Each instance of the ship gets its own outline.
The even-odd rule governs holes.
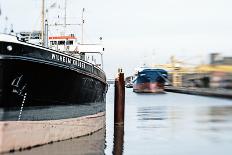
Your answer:
[[[133,82],[133,92],[140,93],[160,93],[164,92],[164,86],[167,80],[168,72],[162,69],[150,68],[140,68],[137,73]]]
[[[133,80],[134,76],[129,76],[125,78],[125,87],[128,88],[133,88]]]
[[[90,45],[80,44],[77,40],[78,38],[73,34],[66,35],[48,36],[37,44],[25,40],[26,32],[21,37],[7,34],[0,34],[0,153],[29,148],[49,143],[87,135],[97,131],[105,127],[105,106],[107,89],[106,76],[103,70],[103,64],[98,64],[95,59],[88,60],[91,54],[100,54],[102,59],[103,48],[94,49],[89,51],[83,49]],[[40,37],[46,36],[43,31],[28,35],[34,39],[41,39]],[[95,45],[93,47],[102,47]]]

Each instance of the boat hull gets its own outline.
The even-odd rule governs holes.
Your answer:
[[[53,142],[74,138],[90,134],[104,128],[105,124],[105,112],[101,112],[93,115],[84,116],[76,118],[64,119],[58,120],[36,121],[8,121],[0,122],[0,138],[1,136],[0,145],[0,152],[6,152],[23,149],[30,148],[34,146],[38,146],[46,144]]]
[[[148,82],[146,83],[134,84],[133,89],[134,92],[141,93],[160,93],[164,92],[164,85],[162,83],[152,82]]]
[[[164,86],[165,82],[167,79],[167,73],[165,70],[159,69],[147,68],[140,71],[138,72],[137,76],[133,82],[133,91],[139,93],[160,93],[164,92]]]
[[[76,116],[69,115],[71,116],[61,114],[60,118],[53,116],[53,114],[44,116],[32,117],[29,116],[23,117],[25,113],[24,111],[28,109],[36,110],[37,109],[45,109],[53,107],[54,109],[58,106],[65,107],[63,106],[72,105],[76,106],[81,105],[92,105],[88,107],[98,106],[94,109],[101,109],[90,113],[83,113],[83,115],[88,115],[104,111],[105,103],[105,97],[107,89],[106,79],[104,72],[92,64],[63,53],[38,46],[14,40],[1,41],[9,36],[3,36],[0,40],[0,108],[2,112],[0,115],[0,121],[16,120],[19,118],[11,116],[15,116],[10,113],[10,117],[8,117],[7,113],[13,111],[22,111],[22,115],[21,120],[31,120],[29,121],[38,120],[64,119]]]
[[[98,130],[105,126],[105,100],[107,89],[106,79],[104,72],[95,66],[89,63],[66,54],[30,44],[18,42],[2,42],[0,37],[0,139],[0,152],[22,149],[30,147],[81,136],[89,134]]]
[[[83,111],[81,115],[88,115],[104,111],[105,109],[105,84],[95,79],[79,73],[56,67],[23,60],[0,60],[1,83],[0,86],[1,93],[0,100],[0,106],[2,110],[0,118],[1,121],[13,120],[18,120],[20,111],[22,111],[20,120],[41,120],[64,119],[77,116],[68,114],[61,114],[62,111],[66,112],[65,107],[73,106],[80,111]],[[50,108],[57,109],[63,109],[61,110],[57,110],[58,114],[54,113],[44,115]],[[38,109],[39,113],[34,112],[31,117],[29,111],[34,111]],[[95,106],[99,107],[94,109]],[[86,113],[82,110],[85,109]]]

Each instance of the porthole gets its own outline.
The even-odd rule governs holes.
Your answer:
[[[8,51],[12,51],[13,49],[14,48],[10,45],[8,45],[7,48]]]

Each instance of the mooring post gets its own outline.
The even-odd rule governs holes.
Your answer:
[[[122,126],[114,125],[114,133],[113,148],[113,155],[123,155],[124,147],[124,126]]]
[[[123,126],[124,124],[124,120],[125,104],[125,89],[124,72],[123,74],[122,69],[118,69],[118,76],[115,80],[115,88],[114,105],[114,124],[116,125]]]
[[[122,69],[118,69],[118,75],[116,79],[115,80],[115,87],[114,106],[114,137],[113,154],[116,155],[122,155],[123,153],[124,135],[124,121],[125,103],[125,87],[124,74],[122,71]]]

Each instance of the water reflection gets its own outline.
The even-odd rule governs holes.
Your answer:
[[[121,155],[123,154],[124,146],[124,126],[119,126],[115,125],[114,128],[114,138],[113,155]]]
[[[214,106],[202,108],[198,110],[198,116],[202,116],[200,117],[198,117],[197,122],[198,123],[200,124],[197,129],[199,130],[201,135],[207,139],[214,143],[223,143],[227,141],[232,142],[231,132],[232,130],[232,106],[226,105],[228,106]]]
[[[164,155],[180,155],[184,154],[193,155],[198,154],[221,155],[219,154],[228,155],[232,154],[232,101],[230,100],[213,98],[171,93],[167,93],[163,95],[144,95],[146,94],[139,95],[132,92],[130,88],[126,90],[125,124],[125,128],[115,128],[113,123],[114,101],[113,95],[114,87],[111,87],[107,95],[106,135],[104,130],[89,136],[80,138],[47,145],[22,152],[13,153],[13,155],[27,155],[32,154],[36,155],[47,154],[52,155],[71,154],[84,154],[91,155],[95,154],[118,155],[151,155],[155,154]]]
[[[231,122],[232,120],[232,106],[210,106],[212,107],[202,108],[204,109],[199,109],[199,114],[204,116],[206,117],[202,117],[199,121],[199,123],[222,123]]]
[[[52,144],[45,145],[31,149],[32,150],[25,150],[21,152],[17,152],[6,154],[7,155],[67,155],[104,155],[105,143],[106,129],[105,128],[96,132],[91,135],[82,137],[59,142],[56,142]]]
[[[172,155],[187,154],[191,155],[200,154],[209,154],[213,155],[224,154],[232,154],[232,102],[231,100],[189,95],[172,93],[160,94],[138,94],[126,90],[126,102],[125,129],[123,149],[123,154],[145,154],[149,155],[156,154]],[[109,155],[108,147],[106,151]],[[109,144],[109,139],[107,139],[107,143]],[[108,110],[111,110],[108,105]]]
[[[137,118],[139,122],[137,125],[137,128],[163,128],[166,126],[163,126],[162,121],[168,119],[167,112],[167,107],[163,106],[149,106],[147,107],[138,107],[137,114]]]
[[[140,121],[155,120],[162,120],[167,119],[166,112],[165,112],[167,108],[168,107],[160,106],[153,107],[155,106],[151,107],[142,107],[138,108],[138,110],[137,114],[138,118]]]

